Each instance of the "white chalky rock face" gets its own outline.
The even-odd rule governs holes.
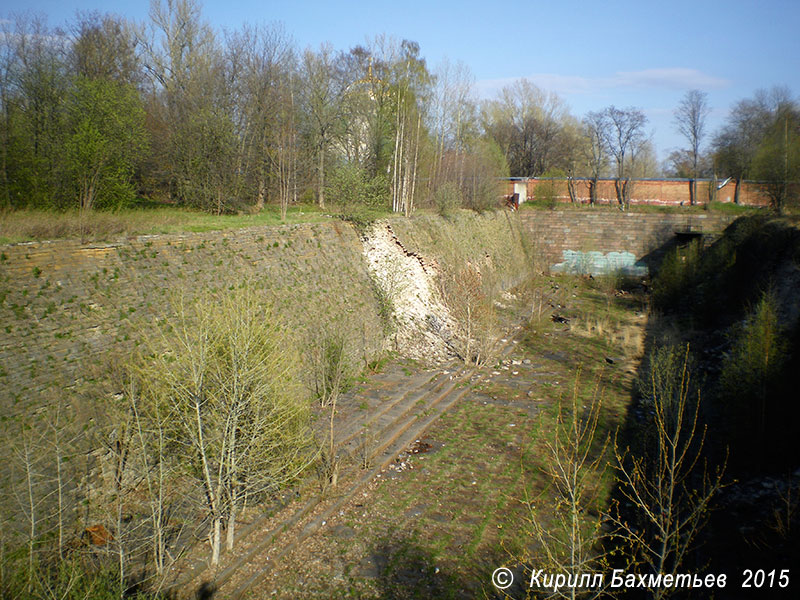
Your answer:
[[[453,320],[446,307],[439,298],[433,276],[426,272],[419,257],[406,252],[398,241],[388,223],[380,222],[374,225],[363,241],[364,251],[371,274],[393,305],[393,316],[396,326],[395,338],[398,351],[405,356],[426,361],[437,361],[449,359],[453,354],[447,346],[456,330]]]

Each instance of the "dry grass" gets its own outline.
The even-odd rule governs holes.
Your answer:
[[[277,225],[286,223],[315,222],[333,218],[322,213],[314,206],[303,205],[290,208],[286,221],[281,221],[278,207],[268,207],[258,214],[245,214],[216,216],[203,212],[184,208],[166,207],[120,210],[114,212],[96,211],[84,212],[74,211],[60,212],[36,210],[21,210],[0,214],[0,243],[13,243],[37,240],[78,239],[85,241],[104,241],[129,236],[146,234],[209,231],[241,228],[260,225]]]
[[[622,321],[608,314],[598,313],[581,313],[571,319],[570,324],[570,330],[575,333],[584,337],[596,337],[606,339],[613,347],[618,348],[625,357],[633,359],[639,358],[644,354],[645,332],[642,322]]]

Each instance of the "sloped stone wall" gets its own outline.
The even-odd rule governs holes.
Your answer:
[[[99,367],[115,355],[123,359],[136,342],[167,309],[171,295],[181,294],[189,301],[205,288],[223,289],[247,281],[265,290],[275,309],[300,338],[314,335],[314,328],[321,322],[341,322],[358,348],[358,353],[374,354],[384,344],[377,304],[363,257],[361,241],[351,225],[339,222],[252,228],[233,231],[144,236],[118,242],[86,245],[75,241],[40,242],[0,246],[0,408],[7,415],[43,405],[59,394],[91,391]]]

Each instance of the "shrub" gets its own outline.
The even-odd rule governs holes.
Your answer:
[[[535,188],[534,194],[535,200],[539,202],[544,206],[551,209],[555,208],[558,202],[558,195],[555,183],[552,181],[546,180],[544,181],[540,181]]]
[[[491,361],[497,348],[500,331],[493,303],[494,291],[488,269],[483,272],[468,262],[467,265],[459,269],[443,282],[444,292],[448,307],[462,328],[462,343],[460,353],[465,362],[480,365]]]
[[[322,406],[334,403],[340,392],[347,390],[352,383],[354,376],[354,370],[347,352],[347,340],[345,334],[340,331],[327,331],[314,336],[316,341],[311,346],[311,362],[313,379],[314,393]]]
[[[648,358],[647,365],[637,383],[637,387],[642,403],[651,408],[658,404],[663,414],[665,423],[674,425],[674,417],[681,402],[689,403],[693,402],[696,395],[685,387],[688,382],[693,380],[694,362],[687,347],[669,346],[663,346],[653,349]]]
[[[768,412],[776,390],[779,385],[783,368],[788,358],[788,345],[778,320],[777,301],[773,293],[767,290],[743,322],[734,328],[732,347],[722,366],[720,382],[723,399],[727,405],[727,416],[734,440],[741,441],[755,439],[759,446],[766,442],[765,435],[769,428],[766,423],[772,420]]]
[[[383,209],[388,206],[389,198],[389,189],[388,182],[385,176],[379,174],[371,178],[366,170],[356,164],[350,163],[344,163],[334,169],[327,181],[326,195],[335,203],[339,205],[344,209],[352,209],[358,207],[365,207],[375,209]]]
[[[434,193],[434,203],[438,214],[444,217],[450,216],[461,206],[461,195],[458,186],[453,182],[446,182],[438,187]]]
[[[700,241],[694,241],[684,247],[677,247],[667,254],[661,264],[653,281],[653,304],[660,308],[669,307],[678,302],[681,298],[692,286],[697,278],[702,252]]]

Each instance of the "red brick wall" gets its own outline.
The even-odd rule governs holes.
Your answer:
[[[631,204],[677,205],[690,203],[689,180],[634,180],[631,200]],[[769,204],[769,198],[756,182],[742,182],[740,194],[740,204],[752,206],[765,206]],[[566,179],[529,179],[527,183],[528,199],[536,199],[536,190],[538,186],[551,184],[555,186],[557,200],[564,202],[570,202]],[[613,179],[600,179],[598,183],[598,191],[597,195],[599,203],[616,203],[616,193]],[[733,202],[735,190],[735,183],[731,181],[717,192],[717,202]],[[588,180],[575,180],[576,196],[584,203],[588,203],[590,195]],[[697,200],[701,205],[707,201],[710,181],[700,179],[697,183]],[[505,194],[513,194],[513,181],[507,181]]]

